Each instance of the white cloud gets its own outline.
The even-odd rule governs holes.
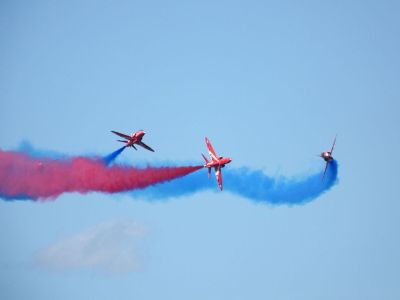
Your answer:
[[[74,235],[61,240],[56,243],[41,250],[36,257],[35,262],[40,266],[53,270],[71,270],[86,269],[108,274],[121,274],[135,271],[140,266],[136,247],[145,234],[145,231],[143,227],[131,220],[126,220],[122,221],[114,221],[102,223]]]

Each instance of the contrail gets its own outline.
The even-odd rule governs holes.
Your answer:
[[[123,151],[123,150],[127,147],[123,146],[110,154],[104,157],[103,160],[106,164],[106,165],[110,165]]]
[[[114,193],[137,189],[142,189],[151,185],[168,181],[184,176],[202,168],[202,166],[174,167],[153,167],[139,168],[114,165],[116,166],[108,167],[103,159],[99,158],[79,157],[73,157],[66,159],[35,158],[25,153],[5,151],[0,151],[0,197],[7,199],[31,199],[33,200],[55,198],[64,193],[69,192],[78,192],[84,194],[90,192],[95,192]]]
[[[332,160],[329,165],[325,177],[323,179],[323,170],[310,175],[293,177],[273,177],[266,175],[263,171],[250,169],[245,167],[237,169],[231,169],[225,168],[223,173],[224,187],[224,191],[228,191],[256,202],[275,204],[284,204],[288,205],[305,203],[313,200],[332,188],[338,181],[338,164],[336,160]],[[163,184],[151,186],[143,190],[131,192],[133,196],[151,199],[165,199],[192,194],[196,192],[207,190],[211,190],[220,193],[213,177],[208,181],[206,172],[197,172],[174,181]]]
[[[144,199],[167,199],[192,194],[200,191],[209,190],[220,193],[214,178],[208,181],[206,172],[195,172],[203,166],[180,167],[165,163],[155,167],[109,166],[123,151],[125,147],[120,148],[112,153],[102,158],[89,156],[67,157],[58,153],[38,151],[33,148],[26,142],[18,151],[0,151],[0,198],[7,200],[40,200],[53,199],[64,193],[71,192],[87,193],[94,192],[114,193],[131,191],[132,196]],[[301,204],[314,200],[338,183],[338,164],[336,160],[332,160],[329,165],[324,179],[322,170],[313,174],[293,177],[269,176],[260,170],[254,170],[244,167],[236,169],[224,168],[223,176],[224,184],[224,190],[256,202],[275,204]]]

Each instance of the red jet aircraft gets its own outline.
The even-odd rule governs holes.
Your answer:
[[[221,168],[222,168],[227,164],[231,162],[231,158],[224,158],[221,156],[217,156],[210,142],[206,136],[205,140],[211,160],[210,162],[202,153],[202,155],[206,163],[203,167],[208,168],[208,178],[210,178],[211,168],[215,168],[215,173],[220,190],[222,191],[223,187],[222,186],[222,179]]]
[[[142,130],[141,130],[132,134],[131,136],[126,134],[121,133],[114,131],[110,131],[113,133],[125,139],[126,140],[118,140],[116,141],[122,142],[126,144],[125,147],[133,147],[136,151],[137,149],[134,144],[138,145],[150,151],[154,152],[154,150],[150,147],[144,143],[143,144],[142,139],[145,134],[146,133]]]
[[[330,151],[326,151],[321,153],[320,155],[321,159],[322,157],[326,163],[325,169],[323,175],[323,179],[324,177],[326,172],[329,164],[333,159],[332,154],[335,144],[336,140],[336,137],[335,137],[331,148]]]

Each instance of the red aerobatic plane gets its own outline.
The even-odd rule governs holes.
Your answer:
[[[145,134],[146,133],[142,130],[140,130],[130,135],[132,136],[114,131],[110,131],[113,133],[125,139],[126,140],[118,140],[116,141],[122,142],[126,144],[125,147],[133,147],[136,151],[137,149],[134,144],[138,145],[150,151],[154,152],[154,150],[150,147],[144,143],[143,144],[142,139]]]
[[[336,139],[336,137],[335,137],[331,148],[330,151],[321,152],[320,157],[322,157],[326,163],[325,169],[323,175],[323,179],[325,176],[325,174],[327,170],[329,163],[333,160],[332,153],[335,145]]]
[[[211,168],[215,168],[215,173],[220,190],[222,191],[223,187],[222,186],[222,179],[221,168],[222,168],[227,164],[231,162],[231,158],[224,158],[221,156],[217,156],[210,142],[206,136],[205,140],[211,160],[210,162],[202,153],[202,155],[206,163],[203,167],[208,168],[208,176],[210,179]]]

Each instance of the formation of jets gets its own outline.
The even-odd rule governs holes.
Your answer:
[[[205,141],[210,157],[209,161],[202,153],[205,163],[203,167],[208,169],[208,178],[210,178],[211,171],[212,167],[214,170],[218,185],[221,191],[223,190],[222,177],[222,169],[225,165],[230,163],[232,160],[231,158],[227,157],[218,156],[212,146],[208,138],[206,136]],[[125,143],[125,147],[132,147],[137,151],[136,145],[140,146],[150,151],[154,152],[154,150],[149,146],[142,142],[142,139],[146,131],[140,130],[129,135],[115,131],[110,131],[113,133],[124,139],[125,140],[116,140],[120,142]],[[325,160],[326,164],[322,179],[324,178],[329,164],[333,159],[332,154],[336,141],[336,136],[329,151],[322,152],[319,156]]]

